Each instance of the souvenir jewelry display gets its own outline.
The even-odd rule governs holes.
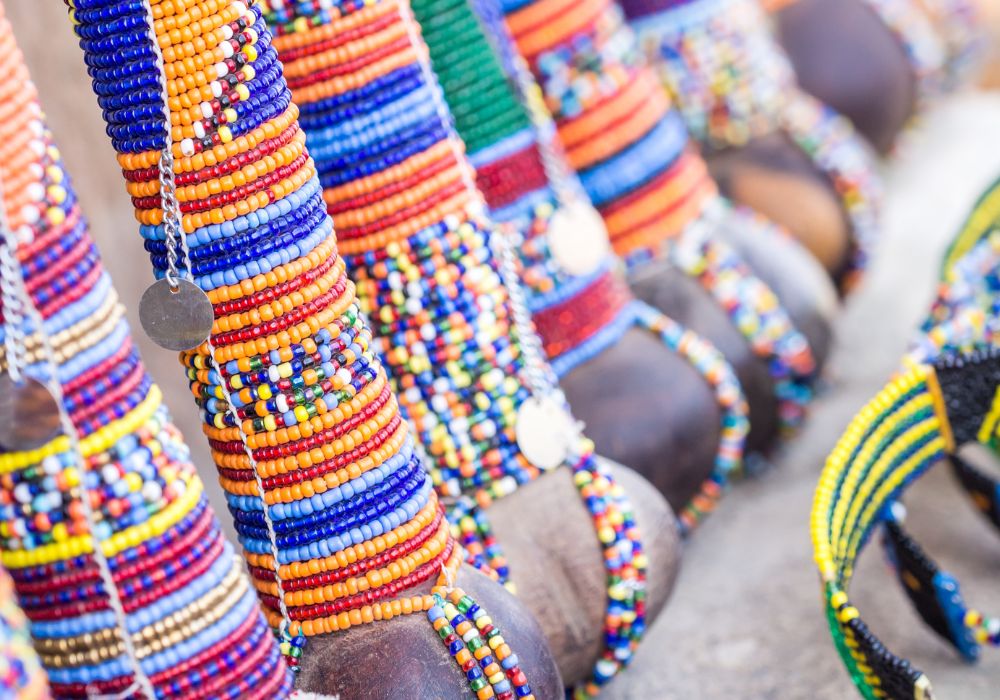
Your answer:
[[[854,243],[850,266],[845,282],[856,280],[864,268],[878,233],[882,188],[872,152],[857,135],[849,122],[798,88],[793,68],[771,35],[763,12],[755,0],[621,0],[622,6],[692,135],[710,150],[745,146],[751,140],[780,130],[786,134],[830,181],[850,222]]]
[[[5,132],[0,144],[0,230],[2,234],[3,371],[9,387],[38,381],[54,401],[38,410],[55,410],[57,435],[44,436],[34,446],[0,450],[0,548],[53,692],[57,697],[154,698],[189,697],[193,687],[203,696],[288,698],[293,680],[264,621],[248,578],[208,504],[188,451],[134,347],[122,307],[87,230],[87,224],[46,125],[21,55],[0,7],[0,126]],[[14,405],[19,414],[30,406]]]
[[[732,368],[714,347],[634,298],[616,266],[600,216],[590,205],[559,147],[553,121],[545,109],[538,86],[513,48],[498,12],[489,18],[481,17],[467,0],[412,0],[412,4],[459,135],[465,140],[471,162],[476,169],[477,181],[495,221],[514,227],[527,300],[543,347],[557,375],[562,376],[616,343],[633,324],[642,324],[659,334],[666,344],[689,359],[716,391],[722,416],[721,436],[714,474],[697,495],[678,515],[682,532],[687,533],[716,505],[730,473],[739,467],[748,424],[746,403]],[[498,113],[493,119],[483,119],[488,105]],[[497,32],[490,39],[484,25]],[[507,57],[508,66],[501,65],[501,56]]]
[[[966,660],[975,660],[982,644],[1000,645],[1000,620],[978,612],[965,604],[957,581],[937,567],[899,525],[901,509],[896,502],[904,490],[932,466],[954,454],[959,447],[971,442],[995,444],[1000,426],[1000,354],[995,349],[966,355],[945,354],[932,364],[917,364],[891,382],[856,416],[827,460],[816,491],[811,522],[815,558],[823,583],[828,618],[836,646],[862,697],[898,700],[925,700],[932,697],[930,680],[907,661],[891,653],[868,628],[849,599],[848,590],[858,554],[877,526],[885,524],[887,546],[901,582],[918,611],[937,633],[950,642]]]
[[[534,698],[517,658],[484,611],[450,583],[464,555],[445,522],[436,494],[402,418],[341,258],[316,171],[260,5],[233,1],[153,0],[107,9],[101,0],[74,5],[77,31],[158,279],[186,276],[208,295],[215,316],[211,336],[182,356],[253,582],[289,666],[297,669],[306,638],[424,611],[479,698]],[[165,119],[170,126],[167,148],[163,148]],[[430,582],[430,593],[414,592]]]
[[[590,0],[582,7],[565,0],[504,0],[501,4],[511,35],[542,89],[567,158],[593,204],[602,215],[614,249],[632,269],[661,254],[702,283],[724,309],[758,355],[766,359],[776,385],[783,425],[790,429],[800,421],[811,394],[810,379],[816,367],[807,341],[794,327],[772,291],[756,278],[733,250],[713,235],[713,228],[722,217],[737,216],[746,227],[764,226],[764,222],[734,210],[720,197],[704,163],[689,141],[683,120],[671,107],[618,9],[611,0]]]
[[[580,436],[537,339],[519,282],[513,242],[484,216],[481,196],[429,64],[426,47],[407,1],[389,0],[356,6],[319,7],[290,2],[272,2],[267,16],[275,28],[275,42],[317,164],[324,200],[338,230],[341,249],[356,280],[363,311],[370,316],[403,406],[433,464],[433,478],[460,540],[479,565],[488,564],[506,582],[511,576],[487,517],[488,505],[551,469],[566,466],[572,469],[604,550],[609,583],[604,650],[590,680],[575,690],[580,698],[594,694],[629,661],[644,629],[646,561],[629,503],[621,488],[594,458],[592,444]]]

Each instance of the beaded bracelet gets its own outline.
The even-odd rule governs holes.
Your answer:
[[[356,133],[367,127],[372,112],[390,113],[428,94],[436,112],[413,133],[403,118],[379,122],[381,151],[372,159],[358,140],[316,156],[328,210],[353,236],[340,246],[356,279],[363,310],[372,318],[403,407],[434,464],[433,478],[439,494],[447,500],[449,519],[476,566],[489,565],[505,582],[510,574],[482,509],[548,470],[565,464],[578,474],[577,484],[597,526],[615,521],[602,544],[608,554],[609,594],[604,651],[590,684],[577,692],[593,693],[628,662],[642,632],[644,562],[627,499],[594,459],[591,444],[577,439],[572,430],[553,432],[544,460],[527,454],[517,436],[518,414],[542,400],[552,400],[562,413],[562,399],[552,399],[553,376],[535,343],[528,310],[514,301],[519,292],[513,258],[494,248],[510,241],[477,211],[480,197],[430,67],[408,3],[389,1],[324,9],[290,2],[274,2],[268,15],[278,27],[275,42],[288,72],[309,87],[293,88],[294,98],[302,108],[308,143],[325,142],[334,123],[338,133]],[[390,31],[392,25],[405,28],[409,42],[383,54],[365,38]],[[374,212],[362,228],[352,220],[360,210]],[[489,108],[490,120],[497,120],[505,111],[501,103]],[[337,54],[314,47],[337,45]],[[485,93],[495,98],[500,92],[485,86]]]
[[[932,564],[916,544],[899,527],[893,505],[904,489],[938,462],[968,442],[988,443],[996,439],[1000,409],[997,387],[1000,382],[1000,356],[993,350],[969,355],[946,355],[931,365],[920,364],[896,378],[857,415],[826,462],[816,493],[811,519],[815,558],[822,578],[829,622],[836,646],[858,690],[866,698],[918,699],[931,697],[930,680],[907,661],[892,654],[868,629],[847,594],[857,555],[876,526],[886,522],[890,547],[901,581],[924,618],[968,659],[975,659],[980,643],[1000,644],[1000,619],[987,618],[964,604],[956,581]]]
[[[55,695],[71,697],[118,692],[168,698],[171,684],[204,677],[205,685],[248,696],[287,697],[292,682],[249,592],[249,585],[205,500],[183,439],[174,427],[133,346],[120,304],[100,261],[44,119],[8,22],[0,15],[0,54],[5,78],[0,85],[0,122],[6,131],[0,147],[4,203],[17,244],[16,261],[4,269],[3,366],[12,377],[19,372],[48,379],[62,403],[63,435],[31,448],[0,452],[0,470],[5,474],[0,503],[2,560],[12,573]],[[251,674],[223,659],[255,639],[258,672]],[[24,278],[24,308],[8,307],[9,286]],[[19,320],[41,312],[26,335]],[[182,553],[173,550],[181,542],[191,545]],[[189,540],[192,526],[199,540]]]
[[[697,279],[717,299],[760,357],[765,358],[781,391],[781,420],[786,431],[798,424],[804,412],[815,367],[805,338],[795,329],[771,290],[753,275],[734,250],[711,234],[721,212],[730,211],[688,140],[682,119],[673,110],[618,8],[608,0],[592,0],[586,12],[575,13],[563,0],[488,0],[502,7],[511,36],[540,84],[562,140],[570,153],[588,143],[606,143],[609,132],[617,131],[616,142],[623,145],[616,154],[577,170],[585,190],[604,218],[615,250],[632,270],[661,255]],[[660,116],[653,129],[638,129],[628,121],[635,104],[646,110],[656,109]],[[741,225],[753,227],[764,225],[741,210],[724,215],[738,219]]]
[[[89,67],[135,65],[136,82],[121,86],[114,71],[91,70],[97,95],[122,95],[122,102],[151,117],[138,122],[102,103],[158,278],[193,279],[207,294],[215,319],[209,339],[181,356],[198,403],[254,586],[290,666],[297,669],[306,637],[431,609],[432,596],[409,591],[431,579],[443,596],[463,556],[438,516],[439,504],[386,383],[385,374],[337,252],[332,223],[325,213],[315,166],[305,149],[294,106],[259,6],[229,0],[206,3],[154,1],[121,8],[116,20],[98,11],[75,15]],[[372,143],[360,132],[332,142],[334,158],[343,158],[345,143],[362,151],[349,156],[351,170],[372,171],[371,164],[391,155],[385,138]],[[336,96],[310,77],[289,72],[289,81],[307,95]],[[184,74],[186,93],[204,101],[189,105],[171,96],[173,78]],[[160,152],[164,120],[170,119],[172,162]],[[514,659],[518,697],[534,697]],[[125,32],[125,15],[135,24],[148,13],[148,32]],[[323,585],[310,577],[340,569],[349,574]],[[181,127],[200,108],[204,134]],[[360,218],[345,227],[349,235],[370,223]],[[513,690],[493,693],[511,699]],[[78,11],[94,4],[79,2]]]
[[[687,535],[703,514],[712,509],[730,473],[739,467],[747,426],[745,399],[731,368],[714,348],[633,298],[625,283],[612,270],[610,246],[595,212],[589,212],[592,221],[572,219],[581,206],[587,215],[585,197],[555,139],[555,126],[541,101],[540,89],[515,53],[499,12],[490,13],[490,7],[474,8],[465,0],[419,0],[413,3],[414,14],[422,25],[435,71],[444,85],[444,95],[455,116],[456,129],[462,137],[478,123],[480,89],[459,94],[447,86],[474,86],[489,91],[491,103],[500,102],[508,119],[496,126],[490,139],[480,135],[475,143],[485,143],[480,151],[470,151],[470,160],[477,170],[477,180],[496,221],[515,226],[523,240],[513,246],[519,251],[529,308],[543,347],[557,375],[562,376],[619,341],[636,322],[654,331],[672,348],[690,360],[716,390],[722,414],[721,438],[713,475],[696,498],[680,512],[681,531]],[[569,257],[562,241],[549,241],[551,226],[576,227]],[[581,224],[596,227],[589,239]],[[501,66],[499,56],[508,56],[508,66]],[[507,45],[494,53],[494,45]],[[533,179],[526,172],[538,173]],[[566,235],[558,230],[551,235]]]
[[[751,140],[778,130],[784,131],[830,181],[850,222],[854,242],[848,277],[854,280],[863,269],[878,234],[881,186],[872,155],[848,122],[797,88],[793,68],[769,33],[765,16],[753,0],[622,0],[621,4],[694,137],[712,150],[744,146]]]

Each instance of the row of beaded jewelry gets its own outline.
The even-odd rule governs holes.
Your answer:
[[[17,252],[28,296],[44,321],[26,340],[30,374],[48,376],[41,367],[50,362],[61,386],[64,407],[79,437],[60,436],[33,450],[0,454],[0,546],[54,693],[60,697],[129,694],[164,698],[218,695],[265,699],[288,697],[292,679],[267,628],[247,576],[207,502],[187,449],[134,347],[124,313],[87,230],[87,225],[42,115],[7,19],[0,18],[0,129],[0,156],[5,206],[19,245]],[[124,623],[116,617],[119,603]]]
[[[514,435],[517,413],[534,392],[528,385],[528,372],[547,383],[552,372],[541,357],[530,359],[525,351],[525,338],[494,249],[499,237],[485,217],[460,140],[455,136],[408,2],[391,0],[363,5],[343,3],[331,8],[288,2],[272,2],[272,16],[280,34],[275,39],[317,163],[327,206],[341,234],[341,247],[358,282],[358,297],[371,317],[408,416],[434,462],[434,483],[449,502],[449,516],[478,565],[489,564],[505,582],[511,576],[483,509],[549,469],[565,464],[574,470],[576,484],[593,517],[605,553],[609,590],[604,652],[591,681],[576,692],[591,695],[628,662],[644,628],[645,558],[627,497],[593,457],[591,444],[568,434],[554,437],[570,441],[565,458],[540,467],[523,454]]]
[[[740,212],[733,213],[719,195],[705,165],[689,141],[683,120],[671,106],[652,69],[645,63],[633,34],[612,0],[588,0],[582,5],[564,0],[502,0],[502,5],[512,37],[542,88],[568,159],[590,198],[603,217],[614,249],[633,268],[665,252],[679,268],[697,279],[713,295],[759,356],[766,358],[777,388],[782,421],[787,429],[799,424],[811,395],[809,383],[816,366],[806,340],[793,326],[773,292],[750,272],[735,251],[715,237],[712,230],[722,217],[740,216],[739,226],[755,227],[763,223]]]
[[[178,200],[193,280],[208,293],[216,318],[209,341],[182,356],[251,574],[267,616],[293,669],[298,665],[306,638],[434,608],[434,596],[418,589],[453,578],[463,553],[451,535],[430,480],[414,448],[344,266],[291,95],[259,7],[234,0],[204,3],[163,0],[150,5],[169,93]],[[164,276],[169,256],[158,195],[156,135],[162,128],[159,92],[137,89],[153,82],[157,68],[146,33],[124,31],[143,20],[144,3],[136,3],[114,16],[77,7],[81,39],[98,95],[115,94],[129,107],[104,110],[157,276]],[[497,697],[534,697],[507,647],[495,657],[518,679],[507,687],[491,673],[486,682]],[[137,90],[120,90],[121,70],[129,71]],[[491,696],[475,677],[468,682],[481,698]],[[87,40],[96,34],[109,39],[104,45]]]
[[[754,0],[621,0],[622,6],[693,136],[710,149],[744,146],[751,140],[779,130],[785,131],[829,179],[849,219],[855,243],[844,282],[855,281],[865,267],[878,232],[882,188],[873,157],[850,123],[797,87],[793,68],[771,35],[763,11]]]
[[[554,125],[540,101],[537,87],[524,67],[513,64],[504,69],[492,47],[502,42],[508,46],[497,51],[515,59],[498,12],[489,21],[479,16],[468,0],[414,0],[413,6],[459,135],[464,138],[482,192],[496,221],[514,226],[521,237],[518,246],[529,306],[545,350],[557,374],[561,376],[616,343],[632,324],[651,322],[670,347],[686,355],[716,389],[722,415],[721,438],[713,475],[693,500],[678,513],[683,531],[688,532],[716,504],[729,474],[739,466],[748,425],[745,401],[735,375],[720,353],[693,333],[687,333],[632,297],[613,260],[599,217],[593,212],[564,161],[555,140]],[[549,246],[550,227],[590,223],[599,241],[586,240],[584,231],[572,230],[569,245],[598,245],[597,254],[588,262],[593,269],[568,271],[557,253],[562,242]],[[592,223],[571,218],[578,207],[591,214]],[[514,86],[519,78],[534,95],[521,97]],[[487,105],[498,111],[495,117],[483,120]],[[494,30],[491,44],[484,27]],[[534,111],[526,105],[534,97]],[[663,333],[668,327],[678,333]]]

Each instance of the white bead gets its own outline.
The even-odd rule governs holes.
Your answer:
[[[287,399],[284,394],[279,394],[275,395],[275,400],[276,406],[279,412],[284,413],[289,410],[289,405]]]
[[[221,83],[218,81],[213,81],[210,86],[213,95],[217,98],[221,97],[223,91]],[[228,46],[228,44],[224,44],[224,46]]]
[[[204,138],[206,132],[202,123],[200,122],[194,122],[192,126],[196,137],[199,139]]]
[[[202,115],[204,119],[210,119],[213,115],[213,110],[210,102],[205,101],[200,104],[200,108]]]
[[[195,149],[194,142],[191,138],[186,138],[181,141],[181,150],[183,155],[188,156],[193,156],[195,153]]]

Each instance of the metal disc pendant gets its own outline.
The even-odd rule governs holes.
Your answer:
[[[160,346],[169,350],[180,351],[194,349],[210,337],[214,320],[214,311],[207,294],[190,280],[180,279],[176,290],[172,289],[169,282],[162,278],[149,287],[141,298],[139,306],[140,322],[147,336]]]
[[[550,397],[537,397],[533,396],[524,401],[518,411],[515,424],[515,433],[518,446],[523,455],[539,469],[546,470],[560,466],[567,460],[576,432],[575,421],[561,403]]]
[[[27,451],[39,448],[59,435],[61,431],[61,421],[59,407],[55,398],[44,383],[30,377],[22,377],[21,382],[15,382],[7,372],[0,375],[0,444],[8,451]]]
[[[548,246],[555,260],[569,273],[575,275],[586,275],[595,271],[610,254],[608,235],[600,214],[588,202],[574,201],[560,208],[552,217],[547,234]]]

